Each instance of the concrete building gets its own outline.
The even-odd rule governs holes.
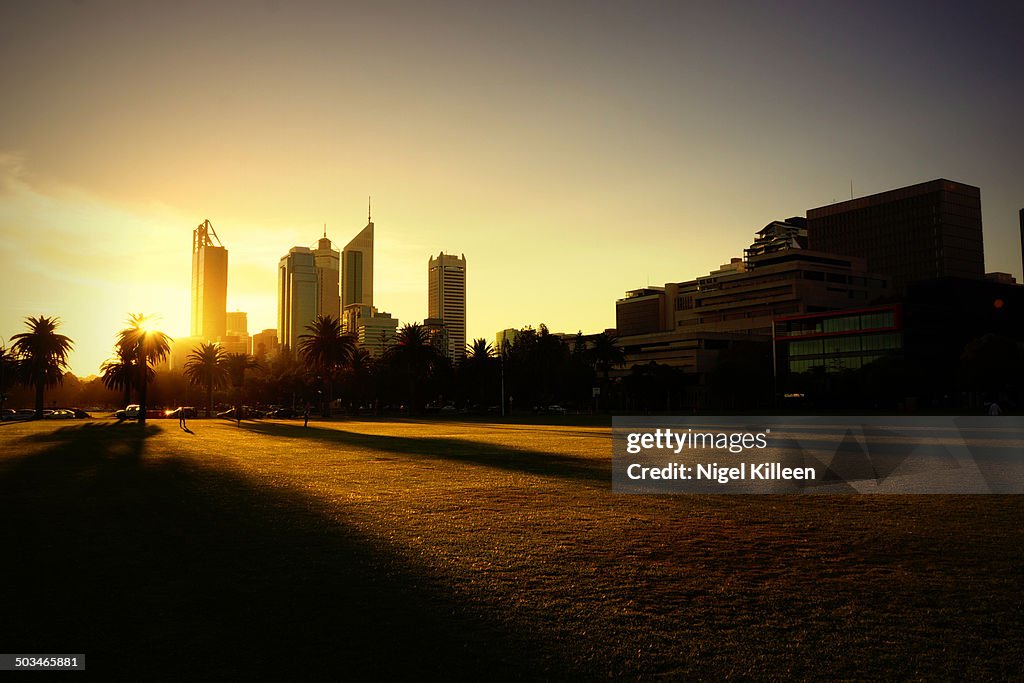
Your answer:
[[[326,225],[323,236],[318,242],[317,248],[313,251],[315,263],[317,283],[317,315],[329,316],[341,320],[341,307],[340,284],[341,262],[340,252],[332,247],[331,241],[326,237]]]
[[[174,372],[183,372],[185,364],[189,355],[202,343],[209,341],[202,337],[192,336],[188,337],[177,337],[172,340],[171,345],[170,353],[168,357],[168,369]]]
[[[358,304],[353,304],[345,307],[344,314],[344,328],[356,337],[358,346],[367,350],[373,358],[380,358],[393,342],[397,333],[399,321],[388,313],[378,311],[374,307]]]
[[[496,352],[500,352],[503,349],[506,342],[510,345],[514,343],[515,339],[519,332],[519,329],[515,328],[507,328],[496,333],[495,340],[495,344],[494,348]]]
[[[863,259],[819,252],[802,248],[800,239],[779,239],[789,221],[772,223],[759,233],[743,259],[736,258],[707,275],[687,281],[634,290],[616,302],[617,336],[627,362],[612,375],[626,376],[634,365],[654,362],[675,367],[695,376],[687,400],[700,404],[703,378],[714,369],[720,353],[740,344],[760,344],[770,354],[773,320],[779,317],[863,307],[891,294],[887,278],[867,272]]]
[[[278,339],[280,344],[296,351],[298,347],[299,336],[307,333],[306,327],[312,323],[317,314],[317,282],[314,253],[310,248],[301,246],[292,248],[289,253],[280,259],[278,274]]]
[[[236,311],[226,313],[226,335],[231,336],[248,336],[247,321],[247,312]]]
[[[429,341],[440,353],[447,355],[450,349],[449,337],[446,324],[443,319],[435,317],[429,317],[423,320],[422,326]]]
[[[443,320],[447,341],[446,355],[455,362],[465,358],[466,348],[466,260],[464,255],[459,257],[441,252],[437,258],[431,257],[428,262],[428,318]]]
[[[807,216],[808,247],[813,250],[863,258],[871,272],[886,274],[891,277],[894,291],[898,294],[910,283],[943,277],[981,279],[985,276],[980,193],[979,188],[943,179],[932,181],[821,207],[810,209]]]
[[[374,224],[368,215],[368,223],[361,232],[346,245],[342,253],[342,271],[341,308],[353,304],[373,305]]]
[[[228,260],[228,253],[221,243],[210,221],[206,220],[193,231],[192,258],[191,315],[190,336],[215,340],[226,334],[226,307]]]
[[[252,355],[258,360],[275,356],[279,348],[277,330],[275,329],[266,329],[252,336],[251,351]]]

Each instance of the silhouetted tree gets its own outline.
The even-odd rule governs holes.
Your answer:
[[[235,394],[235,416],[239,426],[242,416],[241,392],[245,379],[245,374],[247,370],[260,368],[260,366],[252,357],[247,354],[241,353],[233,353],[226,356],[224,364],[229,378]]]
[[[0,421],[3,421],[3,411],[4,405],[7,399],[7,388],[15,381],[19,369],[17,358],[12,349],[4,347],[0,347]]]
[[[498,400],[498,388],[499,374],[498,359],[491,344],[485,338],[476,338],[467,347],[468,352],[459,369],[459,377],[465,394],[470,400],[479,405],[485,406]]]
[[[442,363],[443,357],[432,343],[426,330],[417,323],[403,325],[396,335],[395,342],[387,351],[384,357],[387,363],[399,373],[407,388],[407,400],[411,410],[418,413],[420,406],[420,392],[423,385],[435,368]]]
[[[609,378],[611,368],[619,366],[625,361],[624,351],[618,345],[618,341],[616,337],[606,332],[602,332],[594,337],[593,344],[589,352],[595,371],[602,377],[602,392],[605,397],[606,405],[610,397],[610,382]]]
[[[300,335],[299,350],[303,360],[314,368],[322,380],[323,390],[322,413],[324,417],[329,417],[329,405],[333,399],[333,383],[340,373],[341,369],[349,363],[356,346],[355,336],[343,332],[340,321],[332,316],[318,316],[311,324],[306,326],[309,334]]]
[[[224,387],[228,379],[228,373],[225,366],[226,356],[222,348],[214,343],[202,343],[191,352],[187,358],[184,368],[184,375],[192,384],[205,386],[207,391],[207,401],[206,418],[210,417],[212,412],[213,398],[213,389]]]
[[[127,322],[129,326],[119,332],[116,346],[126,349],[127,357],[132,358],[135,371],[133,382],[138,390],[140,407],[139,424],[145,424],[147,407],[147,387],[153,375],[152,366],[166,359],[170,352],[170,338],[165,333],[150,328],[152,317],[141,314],[131,314]]]
[[[123,391],[123,405],[129,405],[135,372],[134,359],[130,357],[131,352],[129,348],[119,345],[115,345],[115,357],[107,360],[101,366],[101,381],[106,388],[117,391]]]
[[[73,347],[73,342],[69,337],[55,332],[60,323],[59,318],[40,316],[25,318],[29,331],[11,336],[12,349],[20,358],[20,364],[23,381],[36,389],[35,404],[36,417],[41,417],[44,404],[44,393],[46,388],[60,383],[67,368],[67,357]]]

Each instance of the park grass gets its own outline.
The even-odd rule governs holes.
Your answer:
[[[0,542],[5,549],[3,641],[7,652],[86,652],[89,669],[145,678],[215,677],[370,678],[440,674],[450,678],[570,678],[1001,679],[1018,677],[1024,656],[1024,503],[1016,496],[629,496],[611,493],[609,429],[577,424],[492,424],[403,420],[293,423],[194,421],[190,435],[170,421],[146,426],[98,421],[70,426],[39,422],[0,427]]]

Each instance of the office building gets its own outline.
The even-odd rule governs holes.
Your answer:
[[[174,372],[183,372],[186,363],[190,354],[203,343],[209,341],[202,337],[191,336],[189,337],[177,337],[172,340],[170,346],[170,352],[168,356],[168,369]]]
[[[251,351],[252,355],[258,360],[262,360],[266,358],[275,356],[279,347],[277,333],[277,329],[266,329],[252,336]]]
[[[358,346],[367,350],[373,358],[380,358],[383,354],[392,344],[396,336],[399,321],[388,313],[378,311],[374,307],[358,304],[353,304],[345,307],[344,314],[344,327],[347,332],[355,336]]]
[[[191,316],[190,336],[211,340],[215,340],[226,334],[226,307],[228,260],[228,252],[221,243],[208,219],[193,230],[192,261]]]
[[[506,343],[511,346],[514,342],[520,330],[516,328],[507,328],[496,333],[494,350],[499,353],[504,348]]]
[[[445,255],[442,251],[437,258],[431,257],[428,262],[428,318],[443,321],[447,342],[446,355],[455,362],[465,357],[466,347],[466,261],[464,256]]]
[[[868,270],[891,276],[894,292],[899,293],[910,283],[943,277],[981,279],[984,275],[984,262],[980,192],[979,188],[943,179],[932,181],[821,207],[810,209],[807,216],[808,247],[812,250],[859,257],[865,260]]]
[[[373,270],[374,248],[374,225],[368,212],[368,223],[359,234],[348,243],[342,252],[341,275],[342,279],[341,294],[341,308],[352,304],[373,305]]]
[[[317,282],[314,252],[310,248],[301,246],[292,248],[287,255],[280,259],[278,274],[278,338],[281,345],[297,351],[300,335],[308,333],[307,327],[312,323],[317,314]]]
[[[340,252],[332,247],[331,241],[326,237],[326,225],[323,236],[318,242],[317,248],[313,251],[316,269],[317,285],[317,315],[329,316],[337,320],[341,320],[340,274],[341,262]]]
[[[248,336],[247,323],[247,312],[236,311],[226,313],[226,336]]]
[[[706,379],[716,366],[722,352],[739,347],[763,349],[765,358],[770,358],[773,320],[780,317],[867,307],[891,294],[887,278],[867,272],[863,259],[814,251],[804,248],[799,226],[790,219],[769,224],[757,234],[744,259],[734,258],[709,274],[691,280],[629,291],[625,297],[616,302],[616,331],[626,362],[611,375],[625,377],[635,365],[654,362],[680,369],[689,376],[684,402],[688,405],[703,405],[708,399]]]

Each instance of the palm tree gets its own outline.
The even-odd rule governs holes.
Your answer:
[[[387,351],[384,358],[407,379],[409,387],[409,404],[412,411],[417,412],[419,408],[419,387],[430,372],[442,361],[443,357],[437,348],[433,345],[425,328],[418,324],[412,323],[403,326],[396,335],[395,342]]]
[[[184,367],[184,375],[193,385],[205,385],[207,390],[207,404],[206,417],[210,418],[212,410],[212,397],[214,388],[224,387],[228,379],[228,373],[225,366],[226,356],[222,348],[216,343],[201,343],[198,347],[194,348],[187,358]]]
[[[3,406],[7,398],[6,391],[8,383],[14,380],[19,369],[18,360],[13,351],[4,345],[0,347],[0,421],[3,421]]]
[[[241,392],[246,370],[260,368],[260,366],[253,357],[243,353],[233,353],[227,355],[224,362],[224,366],[226,370],[232,386],[235,391],[235,416],[239,426],[242,417]]]
[[[323,382],[323,403],[322,410],[324,418],[329,416],[329,405],[333,398],[332,391],[334,379],[342,367],[349,364],[357,344],[355,336],[343,332],[340,321],[333,316],[316,316],[312,323],[305,328],[311,333],[299,335],[299,352],[305,362],[315,368]]]
[[[485,338],[476,338],[467,347],[468,352],[460,368],[465,391],[474,403],[483,404],[492,402],[497,391],[497,372],[495,372],[498,361],[493,347]]]
[[[590,352],[596,371],[602,374],[603,382],[603,391],[607,394],[609,385],[609,375],[611,367],[622,365],[626,359],[622,348],[618,346],[616,337],[603,331],[594,338],[594,345]]]
[[[133,385],[134,367],[134,362],[130,355],[131,351],[126,347],[118,345],[115,348],[116,357],[106,360],[101,367],[101,380],[104,386],[112,390],[124,390],[123,406],[129,404],[131,391]]]
[[[61,383],[67,369],[67,357],[73,346],[73,341],[65,335],[57,334],[56,330],[60,323],[59,318],[41,316],[25,318],[29,331],[11,336],[13,353],[21,357],[21,365],[25,382],[35,387],[36,393],[35,405],[36,417],[41,417],[44,403],[44,392],[47,387]]]
[[[125,357],[131,360],[135,372],[132,381],[139,393],[139,424],[145,424],[146,418],[148,385],[153,376],[152,365],[165,360],[170,353],[170,336],[153,328],[153,317],[139,313],[130,315],[127,321],[128,327],[118,333],[117,347],[124,350]]]

